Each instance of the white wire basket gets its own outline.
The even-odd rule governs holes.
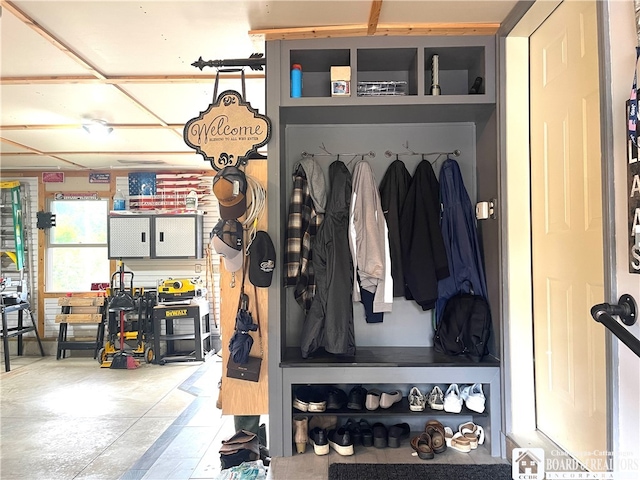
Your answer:
[[[407,95],[407,82],[403,81],[359,81],[357,87],[357,96],[388,96]]]

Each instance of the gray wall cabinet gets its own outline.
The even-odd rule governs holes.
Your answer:
[[[108,232],[108,254],[110,259],[127,258],[203,258],[203,214],[157,215],[135,214],[113,214],[109,215]]]
[[[462,152],[457,159],[472,202],[497,198],[499,182],[496,89],[496,38],[492,36],[471,37],[377,37],[267,42],[267,116],[271,119],[273,132],[268,151],[268,194],[269,230],[277,250],[278,263],[269,292],[269,360],[270,450],[273,455],[292,455],[292,415],[302,414],[291,407],[295,389],[302,385],[334,385],[348,392],[355,385],[390,391],[398,388],[406,398],[413,385],[428,393],[436,384],[444,390],[451,384],[483,383],[488,408],[481,415],[465,409],[459,415],[429,410],[411,413],[404,402],[386,411],[329,411],[324,414],[338,415],[340,425],[349,417],[366,418],[389,425],[407,421],[414,431],[423,431],[426,420],[434,418],[456,431],[459,424],[472,420],[486,429],[486,447],[493,456],[502,456],[500,437],[501,414],[500,331],[502,313],[500,307],[499,222],[494,219],[481,222],[478,227],[482,242],[493,323],[489,356],[479,363],[439,355],[433,351],[432,313],[403,298],[394,298],[393,312],[385,315],[383,324],[366,324],[362,305],[354,303],[356,357],[343,358],[328,355],[302,360],[299,340],[304,314],[293,298],[293,291],[282,286],[285,233],[294,166],[305,152],[309,154],[340,153],[365,153],[379,183],[397,152],[411,174],[423,157],[407,152]],[[351,70],[351,96],[331,96],[331,66],[348,66]],[[303,83],[302,98],[290,98],[290,67],[295,63],[302,65]],[[359,81],[364,89],[387,81],[404,94],[357,95]],[[441,95],[431,95],[431,58],[438,54]],[[336,156],[315,156],[325,174]],[[477,76],[484,80],[478,94],[468,94]],[[427,156],[437,173],[445,157]],[[340,156],[348,167],[358,159]]]

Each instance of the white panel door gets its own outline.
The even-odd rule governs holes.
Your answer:
[[[536,399],[537,426],[539,430],[588,466],[593,463],[593,455],[584,452],[607,451],[605,329],[590,317],[590,307],[603,301],[604,292],[599,89],[596,8],[595,1],[583,2],[564,1],[530,38],[531,84],[531,148],[533,281]]]

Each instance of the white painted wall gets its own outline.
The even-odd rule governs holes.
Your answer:
[[[628,273],[628,246],[627,195],[625,102],[629,97],[634,72],[635,48],[638,42],[634,25],[634,2],[630,0],[609,0],[609,28],[611,51],[611,93],[613,105],[612,115],[614,127],[613,137],[614,149],[614,176],[616,188],[615,197],[615,214],[617,291],[618,295],[625,293],[631,294],[640,302],[640,275]],[[618,463],[614,478],[637,478],[640,471],[640,457],[638,446],[640,442],[640,359],[623,344],[618,342],[618,378],[619,386],[617,398],[618,410],[618,425],[614,432],[614,450],[618,459],[624,463]],[[636,323],[630,330],[640,339],[640,324]],[[630,461],[635,462],[635,473],[631,474],[628,467]]]

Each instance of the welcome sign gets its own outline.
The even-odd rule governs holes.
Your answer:
[[[214,169],[218,171],[227,166],[238,166],[260,147],[267,144],[271,136],[271,126],[269,118],[260,114],[247,103],[237,91],[228,90],[221,93],[213,104],[205,111],[201,112],[199,116],[188,121],[184,127],[183,137],[187,145],[203,156],[205,160],[209,161]]]

